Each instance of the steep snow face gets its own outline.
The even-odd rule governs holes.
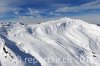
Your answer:
[[[53,20],[45,23],[39,24],[37,24],[25,25],[21,23],[12,24],[8,25],[1,25],[0,28],[0,66],[99,66],[100,64],[100,27],[92,24],[89,24],[81,20],[77,20],[68,18],[62,18],[58,20]]]

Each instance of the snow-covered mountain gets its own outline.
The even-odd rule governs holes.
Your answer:
[[[0,24],[0,66],[100,66],[100,26],[89,24],[81,20],[77,20],[68,18],[62,18],[58,20],[54,20],[47,22],[39,24],[24,24],[20,23],[12,24],[11,23],[5,24]]]

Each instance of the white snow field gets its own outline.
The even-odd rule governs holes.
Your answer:
[[[89,24],[81,20],[71,19],[66,17],[58,20],[54,20],[47,22],[39,24],[24,24],[20,23],[12,24],[11,23],[5,24],[0,24],[0,66],[100,66],[100,26],[98,26],[93,24]]]

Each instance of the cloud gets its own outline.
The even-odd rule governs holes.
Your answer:
[[[99,4],[100,6],[100,0],[93,0],[95,1],[91,2],[81,5],[84,6],[89,6],[98,5]]]
[[[81,9],[78,7],[62,7],[64,8],[59,8],[56,10],[54,11],[57,12],[61,12],[59,13],[66,12],[77,12]]]
[[[63,8],[63,7],[68,6],[74,6],[78,5],[78,7],[81,3],[82,4],[92,1],[93,0],[83,0],[85,1],[77,0],[78,1],[72,0],[0,0],[0,12],[2,13],[15,11],[13,10],[18,9],[20,10],[22,7],[25,11],[27,8],[42,9],[50,9],[48,10],[52,9]],[[65,9],[66,8],[64,8],[64,9]]]
[[[35,17],[42,17],[41,14],[42,12],[39,10],[28,8],[29,12],[29,14]]]
[[[85,14],[94,12],[96,13],[100,11],[100,0],[0,0],[0,20],[4,18],[8,19],[6,18],[13,20],[11,19],[15,19],[18,20],[16,19],[21,18],[23,20],[27,19],[26,21],[30,19],[32,22],[33,20],[31,19],[37,20],[39,19],[40,21],[45,18],[49,19],[54,18],[66,16],[70,16],[68,15],[73,16],[73,15],[76,16],[82,14],[86,15],[87,17],[87,15]]]
[[[13,11],[15,8],[11,8],[15,5],[9,5],[16,2],[17,4],[17,1],[13,0],[0,0],[0,14],[2,14]]]
[[[93,10],[97,10],[98,9],[99,11],[100,7],[100,1],[98,0],[95,1],[83,4],[79,6],[71,6],[73,7],[65,6],[66,7],[56,9],[55,12],[61,12],[59,13],[68,12],[79,12],[87,10],[92,10],[90,12]]]

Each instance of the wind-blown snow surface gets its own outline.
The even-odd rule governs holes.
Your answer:
[[[100,66],[100,27],[92,24],[89,24],[81,20],[78,20],[66,18],[61,18],[61,19],[53,21],[45,22],[47,23],[37,24],[25,25],[18,23],[14,24],[10,24],[6,26],[1,24],[0,29],[0,66]],[[34,57],[37,62],[36,63],[32,62]],[[58,62],[56,61],[54,60],[58,60]],[[43,60],[46,59],[45,61]]]

